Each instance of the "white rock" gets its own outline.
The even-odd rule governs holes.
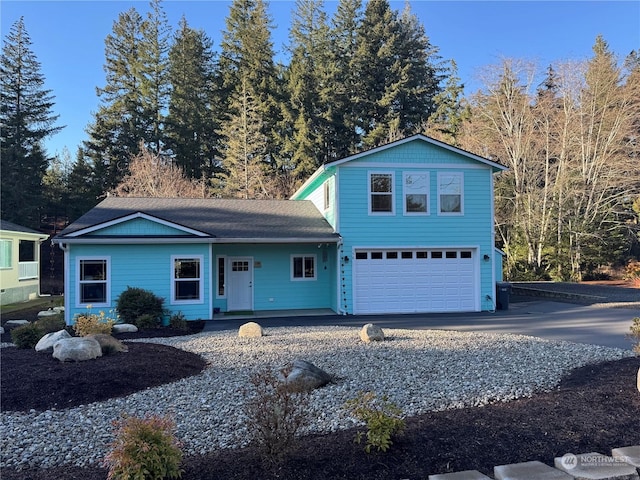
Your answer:
[[[66,338],[71,338],[71,335],[65,330],[59,330],[59,331],[46,334],[39,340],[34,349],[39,352],[43,352],[52,349],[57,341]]]
[[[44,311],[40,311],[37,315],[38,318],[45,318],[54,316],[59,315],[59,312],[58,312],[54,310],[48,310]]]
[[[264,336],[264,331],[262,327],[258,323],[254,322],[249,322],[240,326],[238,336],[242,338],[256,338]]]
[[[117,324],[113,325],[112,331],[115,333],[138,332],[138,327],[132,324],[125,323],[121,324]]]
[[[363,326],[359,334],[361,340],[366,343],[369,343],[373,341],[384,341],[384,333],[382,329],[378,326],[370,323]]]
[[[62,339],[55,343],[53,350],[53,357],[63,362],[68,361],[84,361],[94,359],[102,356],[102,352],[100,344],[94,339],[82,337],[72,337],[70,338]]]
[[[31,323],[30,322],[26,320],[8,320],[5,324],[5,326],[11,326],[16,327],[24,325]]]
[[[64,313],[65,309],[64,306],[55,306],[57,307],[53,307],[53,311],[60,313]]]
[[[4,327],[1,327],[0,325],[0,334],[4,334],[5,332]]]

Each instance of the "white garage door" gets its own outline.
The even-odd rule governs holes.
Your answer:
[[[354,314],[375,313],[453,312],[477,311],[476,252],[472,249],[434,249],[430,250],[404,249],[386,249],[382,250],[356,250],[354,257]]]

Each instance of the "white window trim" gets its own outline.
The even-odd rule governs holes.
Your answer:
[[[395,172],[391,171],[369,171],[367,176],[368,206],[368,214],[372,216],[391,216],[395,215],[395,194],[396,190],[395,179]],[[372,212],[372,203],[371,201],[373,192],[371,190],[371,181],[373,175],[391,175],[391,212]]]
[[[290,254],[290,280],[294,282],[315,281],[317,280],[317,271],[318,267],[317,256],[314,254]],[[294,277],[294,258],[303,258],[303,276],[304,274],[304,262],[306,258],[313,258],[314,266],[314,277]]]
[[[465,191],[464,184],[464,172],[438,172],[437,185],[437,212],[439,216],[464,216],[464,192]],[[460,185],[461,187],[460,198],[461,206],[460,204],[461,212],[441,212],[441,193],[440,189],[441,181],[441,177],[445,175],[450,176],[455,176],[460,178]]]
[[[171,304],[173,305],[204,304],[204,272],[205,268],[203,255],[191,255],[185,254],[183,255],[172,255],[170,263],[171,294]],[[176,280],[175,275],[175,261],[179,259],[184,260],[198,260],[200,264],[199,292],[199,299],[177,300],[175,297],[175,284]]]
[[[403,205],[403,214],[407,216],[428,216],[431,214],[430,197],[430,173],[425,171],[404,171],[403,174],[403,180],[402,184],[403,188],[403,193],[402,197]],[[426,175],[426,190],[423,192],[426,196],[426,202],[427,212],[408,212],[406,208],[406,198],[407,194],[416,192],[407,192],[406,187],[406,178],[410,175]]]
[[[216,257],[216,263],[215,286],[216,298],[223,299],[227,297],[228,275],[228,264],[226,255],[220,255]],[[224,294],[219,296],[219,265],[221,258],[224,262],[224,276],[223,280],[224,284]]]
[[[93,308],[101,308],[110,307],[111,291],[111,256],[78,256],[76,259],[76,270],[75,274],[76,292],[76,307],[81,308],[86,308],[90,306]],[[106,302],[102,303],[89,302],[81,303],[81,283],[80,279],[81,267],[81,261],[91,261],[96,260],[106,261],[106,279],[104,282],[106,285]],[[93,283],[91,282],[85,281],[84,283]]]
[[[323,202],[324,210],[326,211],[330,209],[331,207],[331,194],[330,183],[328,179],[323,185]]]

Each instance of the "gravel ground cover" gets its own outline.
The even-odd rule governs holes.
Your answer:
[[[176,421],[186,455],[206,455],[219,450],[246,446],[247,433],[243,420],[243,394],[251,374],[266,366],[277,368],[296,358],[306,359],[336,377],[336,382],[313,392],[309,413],[314,420],[306,433],[326,434],[354,427],[358,424],[342,409],[345,401],[356,396],[359,391],[372,391],[386,394],[410,417],[430,412],[481,406],[530,397],[535,393],[553,390],[570,370],[580,366],[631,357],[632,351],[563,342],[553,342],[525,336],[432,331],[386,330],[386,342],[365,344],[358,339],[357,330],[346,327],[268,328],[268,335],[258,339],[238,338],[236,332],[203,333],[191,336],[137,340],[170,346],[201,355],[209,366],[200,374],[118,398],[62,410],[4,412],[0,424],[1,467],[35,466],[48,468],[63,465],[87,466],[99,464],[111,439],[111,422],[123,415],[171,414]]]

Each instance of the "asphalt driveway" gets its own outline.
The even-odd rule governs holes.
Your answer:
[[[628,349],[632,349],[633,345],[627,336],[634,317],[640,317],[640,309],[634,305],[628,308],[615,308],[606,304],[584,305],[538,299],[532,300],[511,302],[508,310],[499,310],[494,313],[487,312],[431,314],[373,315],[328,315],[281,317],[239,318],[230,319],[225,317],[207,322],[206,331],[232,330],[253,319],[265,327],[336,325],[358,328],[367,323],[374,323],[383,328],[412,329],[436,329],[493,333],[507,333],[533,336],[553,340],[561,340]]]

